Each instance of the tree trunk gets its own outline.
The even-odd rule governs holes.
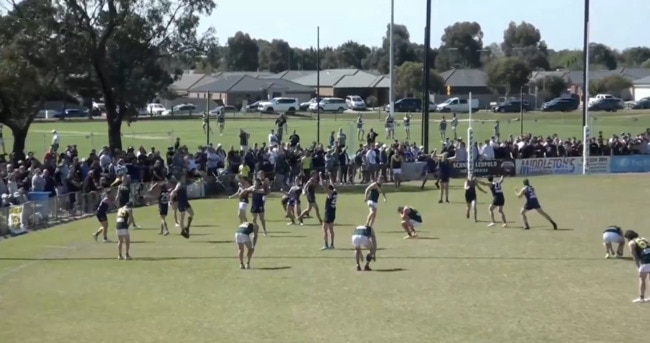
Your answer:
[[[121,120],[108,120],[108,134],[109,146],[113,152],[116,148],[122,150],[122,147]]]
[[[25,159],[25,152],[24,154],[26,140],[28,131],[28,126],[26,129],[18,128],[12,126],[11,128],[13,135],[13,147],[12,151],[14,155],[17,159]]]

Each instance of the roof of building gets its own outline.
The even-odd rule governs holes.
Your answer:
[[[327,69],[316,72],[302,76],[293,80],[295,82],[301,84],[305,86],[316,87],[318,83],[322,87],[334,87],[344,76],[348,75],[352,75],[356,74],[360,70],[354,69]],[[320,75],[320,80],[317,79]]]
[[[207,76],[204,74],[200,74],[190,72],[181,74],[180,78],[171,84],[169,88],[173,90],[185,91],[196,85],[196,83],[200,81]]]
[[[650,76],[646,76],[648,77],[641,78],[634,81],[633,82],[634,85],[650,85]]]
[[[202,85],[191,88],[190,91],[195,92],[228,93],[259,92],[271,89],[280,89],[290,93],[313,93],[315,89],[295,83],[289,80],[270,78],[258,78],[248,75],[242,75],[223,74],[220,76],[215,77],[213,81]]]
[[[485,72],[481,70],[477,69],[451,69],[440,74],[444,81],[446,86],[457,87],[487,87],[487,76]]]
[[[261,76],[264,78],[270,78],[283,79],[290,80],[292,81],[296,79],[307,75],[314,74],[316,73],[316,71],[310,70],[289,70],[285,71],[274,74],[267,76]]]
[[[345,75],[333,86],[336,88],[375,88],[378,82],[380,82],[383,76],[379,76],[368,72],[359,70],[355,74],[349,75]]]

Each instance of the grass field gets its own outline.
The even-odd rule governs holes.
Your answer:
[[[465,219],[459,180],[452,180],[451,204],[436,204],[434,190],[388,193],[388,203],[381,203],[376,226],[380,248],[373,272],[355,272],[350,240],[354,226],[363,222],[367,211],[360,194],[343,194],[338,203],[337,250],[321,251],[321,231],[312,218],[303,227],[285,226],[278,199],[270,199],[267,208],[270,236],[261,238],[250,270],[239,270],[233,238],[236,225],[236,200],[214,199],[193,202],[197,217],[193,238],[185,240],[176,233],[167,237],[159,237],[155,208],[137,208],[136,216],[143,229],[132,232],[134,261],[116,261],[116,245],[96,243],[90,238],[98,223],[91,218],[0,242],[0,342],[286,342],[583,342],[588,343],[638,341],[649,307],[630,303],[637,295],[635,267],[629,259],[605,260],[600,240],[604,226],[614,224],[644,232],[648,220],[640,212],[645,210],[650,188],[638,186],[648,181],[646,176],[632,176],[540,177],[533,180],[546,210],[558,221],[561,230],[553,231],[542,218],[531,214],[532,231],[521,231],[517,214],[520,203],[508,193],[506,212],[512,228],[486,228],[486,222],[474,223]],[[395,207],[406,204],[415,205],[424,217],[420,240],[403,240]],[[487,196],[479,194],[481,219],[487,220]],[[506,190],[521,185],[521,179],[507,179]]]
[[[182,142],[192,149],[207,142],[206,136],[201,129],[201,119],[194,120],[160,121],[141,121],[132,123],[131,126],[123,125],[123,145],[127,145],[163,148],[172,145],[176,137],[180,137]],[[27,150],[38,152],[45,151],[51,142],[51,130],[56,129],[61,135],[61,145],[77,144],[84,155],[92,148],[100,148],[107,143],[107,128],[104,120],[90,122],[51,122],[33,123],[27,141]],[[525,114],[524,123],[524,132],[531,132],[538,135],[551,135],[556,133],[562,137],[582,137],[582,127],[581,114],[577,112],[567,114],[530,112]],[[614,113],[592,113],[590,123],[593,135],[600,131],[607,135],[614,133],[629,132],[635,134],[650,126],[650,113],[646,111],[629,111]],[[227,120],[225,136],[212,135],[209,141],[214,144],[221,143],[226,147],[239,145],[238,136],[241,127],[251,134],[251,142],[266,142],[269,131],[273,128],[273,116],[254,114],[250,114],[248,119]],[[501,136],[518,135],[521,129],[517,114],[494,114],[490,112],[481,111],[474,115],[475,123],[475,137],[481,140],[489,138],[492,134],[495,120],[501,121]],[[320,127],[320,141],[326,143],[330,133],[342,128],[349,137],[348,143],[354,143],[356,134],[353,123],[356,115],[340,114],[323,114]],[[305,119],[289,118],[289,130],[298,130],[303,146],[316,140],[316,120],[309,118]],[[380,132],[380,138],[383,138],[383,114],[368,112],[363,114],[367,131],[371,127]],[[435,113],[431,115],[430,133],[431,149],[440,145],[438,123],[443,114]],[[421,143],[421,120],[416,116],[413,120],[411,141]],[[466,114],[458,116],[461,120],[458,130],[459,137],[465,137],[468,125]],[[397,138],[404,139],[405,135],[402,127],[397,127]],[[11,141],[7,139],[7,149],[10,149]],[[402,114],[395,115],[401,122]],[[215,132],[217,128],[212,121]]]

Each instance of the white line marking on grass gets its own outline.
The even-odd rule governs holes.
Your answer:
[[[73,244],[65,246],[44,246],[47,248],[54,248],[53,252],[47,253],[47,252],[33,258],[26,257],[25,259],[30,259],[30,260],[11,268],[0,274],[0,280],[3,280],[38,263],[43,261],[52,259],[63,258],[67,255],[69,251],[78,249],[85,246],[89,246],[89,243],[85,243],[81,244]],[[15,258],[18,260],[19,258]]]
[[[171,136],[143,135],[136,133],[127,133],[126,136],[123,132],[122,137],[146,140],[167,140],[172,138]],[[58,133],[63,135],[80,136],[89,136],[89,132],[71,131],[57,131]],[[106,136],[109,134],[102,132],[97,132],[99,133],[92,132],[93,136]],[[32,132],[43,133],[49,133],[52,131],[44,130],[31,130]]]

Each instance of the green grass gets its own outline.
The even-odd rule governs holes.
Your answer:
[[[380,247],[374,272],[355,272],[350,240],[354,226],[363,222],[367,211],[360,194],[342,194],[339,202],[336,251],[318,251],[322,243],[319,227],[310,219],[304,227],[285,227],[278,199],[270,199],[267,208],[270,237],[261,237],[251,271],[239,271],[233,239],[236,222],[236,200],[215,199],[192,202],[197,215],[193,238],[185,240],[176,233],[165,238],[158,235],[155,208],[136,209],[137,222],[145,228],[132,232],[134,261],[116,261],[116,245],[95,243],[90,236],[98,224],[91,218],[0,242],[0,313],[0,342],[284,342],[584,342],[624,342],[638,340],[648,308],[630,303],[637,294],[635,268],[630,260],[605,260],[600,240],[604,226],[615,224],[644,232],[648,220],[638,214],[645,210],[650,188],[638,186],[647,180],[645,176],[630,176],[542,177],[533,179],[545,209],[555,218],[562,230],[552,231],[540,216],[530,215],[532,231],[521,231],[517,215],[520,204],[513,196],[507,196],[506,212],[512,228],[487,228],[485,222],[474,223],[465,219],[461,180],[452,180],[451,204],[436,204],[436,191],[388,193],[388,204],[381,203],[376,226]],[[425,220],[419,240],[404,241],[395,207],[408,203],[422,212]],[[487,196],[480,193],[480,219],[487,219]],[[507,179],[506,189],[521,185],[521,179]]]
[[[172,145],[176,137],[180,137],[182,142],[191,148],[206,144],[207,139],[201,128],[201,119],[194,120],[158,121],[141,121],[132,123],[131,126],[123,125],[123,145],[164,148]],[[37,152],[37,155],[46,150],[51,141],[51,130],[60,131],[62,145],[77,144],[83,154],[87,154],[92,147],[98,149],[107,144],[107,128],[104,120],[90,122],[49,122],[33,123],[27,141],[27,150]],[[556,133],[562,137],[582,137],[581,113],[577,112],[567,114],[530,112],[524,115],[524,131],[535,134],[550,135]],[[613,133],[630,132],[635,134],[650,126],[650,114],[646,111],[628,111],[613,114],[605,113],[592,113],[591,121],[593,135],[602,130],[606,136]],[[226,147],[239,145],[238,132],[241,127],[251,134],[251,142],[266,142],[269,131],[273,128],[272,116],[255,114],[250,114],[244,120],[240,114],[237,120],[227,120],[225,133],[223,137],[213,135],[210,140],[214,144],[221,143]],[[483,111],[475,114],[475,137],[480,140],[488,139],[492,134],[495,119],[501,121],[501,132],[503,136],[520,134],[519,114],[495,114]],[[347,114],[323,114],[320,127],[320,141],[326,143],[330,132],[342,128],[346,134],[357,135],[353,123],[356,116]],[[307,118],[289,118],[289,130],[297,130],[304,145],[316,140],[317,121],[308,116]],[[372,127],[379,131],[382,139],[384,113],[368,112],[364,114],[366,131]],[[435,112],[431,117],[430,131],[431,149],[439,145],[438,122],[443,115]],[[421,142],[421,118],[417,114],[413,120],[411,141]],[[468,121],[461,121],[458,130],[459,136],[466,137]],[[397,127],[397,136],[401,139],[405,138],[403,127]],[[10,136],[7,132],[7,150],[11,145]],[[462,120],[468,118],[465,114],[458,117]],[[349,143],[355,143],[354,138],[350,137]],[[397,116],[401,124],[402,113]],[[217,126],[212,122],[215,132]]]

